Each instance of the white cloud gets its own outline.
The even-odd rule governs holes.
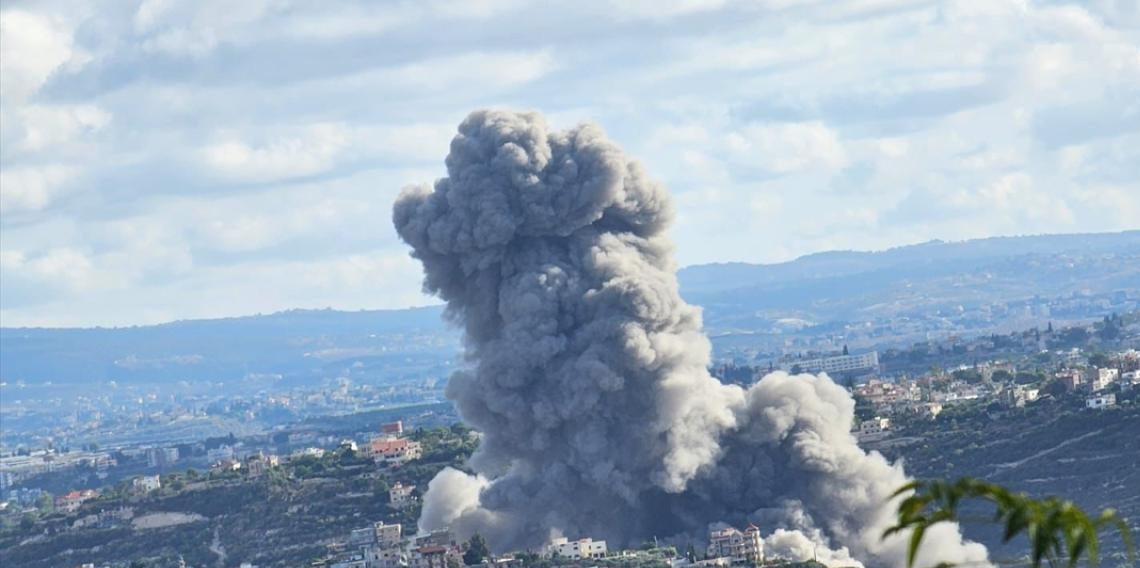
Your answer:
[[[299,133],[275,138],[260,145],[254,145],[232,138],[208,146],[200,152],[207,166],[222,177],[238,181],[263,182],[319,174],[331,168],[340,154],[347,148],[351,141],[348,129],[343,124],[317,124],[305,128]]]
[[[596,120],[677,195],[676,237],[682,263],[730,260],[775,261],[826,248],[877,248],[934,238],[957,239],[995,234],[1139,228],[1135,196],[1140,194],[1140,10],[1128,2],[858,0],[842,3],[787,1],[575,2],[556,11],[510,0],[306,4],[283,0],[177,2],[148,0],[129,4],[30,2],[2,12],[3,75],[0,126],[3,297],[0,308],[5,324],[129,322],[304,307],[379,307],[420,303],[419,274],[389,225],[391,200],[403,184],[437,178],[457,122],[473,107],[493,106],[540,110],[562,127],[584,119]]]
[[[22,101],[34,94],[47,80],[53,72],[75,56],[71,31],[63,22],[56,18],[34,14],[26,11],[13,9],[0,11],[0,50],[4,55],[0,62],[0,72],[3,76],[0,86],[0,95],[9,100],[4,102]]]
[[[743,163],[755,165],[770,172],[785,174],[808,169],[829,171],[843,168],[848,164],[848,158],[836,132],[819,121],[801,123],[752,124],[726,136],[726,146],[732,157]]]
[[[75,169],[59,164],[44,166],[22,166],[6,168],[0,171],[0,211],[8,213],[42,210],[57,199],[75,175]]]
[[[112,117],[109,113],[95,105],[28,105],[20,109],[19,118],[22,134],[19,145],[24,151],[35,152],[52,149],[58,145],[75,141],[87,134],[100,130],[109,124]]]

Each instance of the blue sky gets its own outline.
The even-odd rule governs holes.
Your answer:
[[[469,110],[489,106],[543,111],[556,127],[594,120],[672,190],[679,205],[674,235],[681,264],[723,261],[773,262],[828,249],[878,249],[937,238],[951,240],[1000,235],[1140,229],[1140,1],[1085,2],[857,0],[847,2],[678,0],[541,3],[493,0],[383,2],[217,1],[69,2],[39,1],[3,3],[0,123],[0,319],[3,325],[119,325],[308,308],[388,308],[430,303],[419,291],[419,270],[391,229],[390,205],[402,186],[439,177],[450,134]]]

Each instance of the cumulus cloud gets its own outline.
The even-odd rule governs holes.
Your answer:
[[[461,123],[446,160],[448,175],[429,186],[410,186],[396,201],[392,217],[398,233],[424,267],[424,288],[447,302],[447,316],[463,329],[470,368],[453,374],[446,390],[465,420],[484,434],[471,463],[475,476],[447,469],[432,481],[425,496],[421,530],[450,526],[464,537],[478,531],[497,549],[526,549],[543,545],[553,534],[590,535],[624,546],[655,536],[701,539],[710,523],[755,521],[762,509],[785,509],[771,546],[790,556],[800,556],[805,546],[821,547],[829,563],[854,559],[902,568],[907,534],[880,540],[892,520],[891,493],[908,480],[900,467],[859,448],[849,431],[855,405],[848,393],[825,376],[771,374],[748,389],[722,384],[708,374],[710,343],[702,333],[700,311],[680,299],[668,229],[674,213],[670,194],[596,128],[587,124],[564,131],[550,130],[539,114],[478,110]],[[963,540],[955,524],[938,525],[920,562],[986,562],[986,548]]]
[[[1137,228],[1117,196],[1139,193],[1140,112],[1140,19],[1130,2],[947,2],[855,0],[838,4],[774,1],[574,2],[556,11],[513,0],[404,2],[380,6],[352,1],[308,5],[278,0],[108,3],[46,0],[5,3],[1,11],[0,164],[5,175],[0,241],[35,257],[63,247],[101,258],[129,249],[113,238],[96,238],[108,223],[146,218],[149,225],[173,226],[162,247],[181,259],[131,282],[139,295],[190,265],[265,263],[342,258],[397,244],[386,228],[368,238],[356,210],[386,209],[400,184],[441,174],[436,149],[447,143],[451,126],[472,107],[539,107],[557,125],[595,119],[669,184],[680,204],[675,235],[681,264],[715,261],[779,261],[830,247],[879,248],[934,238],[961,239],[995,234]],[[313,201],[295,198],[297,183],[320,181],[308,190],[356,207],[315,208],[312,222],[297,221],[282,206]],[[49,290],[76,314],[91,313],[110,297],[77,295],[60,286]],[[31,306],[4,305],[5,315],[35,320]],[[199,285],[225,291],[232,283],[221,280]],[[188,209],[200,227],[183,228]],[[448,41],[426,42],[445,28]]]
[[[223,177],[241,181],[263,182],[317,174],[327,170],[333,166],[339,154],[346,149],[350,141],[347,129],[341,124],[316,124],[308,127],[296,135],[272,139],[264,144],[255,146],[239,140],[229,140],[210,145],[202,150],[203,159],[208,166]]]
[[[75,175],[75,171],[70,167],[56,164],[44,166],[25,166],[5,169],[0,172],[0,211],[7,213],[35,211],[45,208],[60,195],[68,183]]]
[[[4,77],[0,91],[5,98],[22,101],[34,94],[58,68],[73,58],[76,54],[70,29],[61,19],[38,15],[28,11],[11,9],[0,11],[0,49],[4,54],[0,69]]]

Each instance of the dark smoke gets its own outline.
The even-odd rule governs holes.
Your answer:
[[[409,188],[396,201],[393,222],[424,267],[425,289],[447,301],[447,316],[464,328],[469,369],[453,375],[447,389],[465,421],[485,434],[469,465],[478,476],[445,469],[429,485],[420,522],[422,530],[449,525],[462,537],[477,530],[497,549],[537,548],[555,535],[604,537],[613,545],[635,544],[653,536],[702,539],[710,523],[760,521],[770,551],[802,556],[822,544],[821,558],[903,566],[905,536],[884,543],[878,538],[892,519],[888,497],[907,477],[876,453],[863,453],[849,432],[854,404],[848,393],[825,376],[771,374],[749,389],[722,384],[708,373],[710,346],[702,331],[701,312],[680,299],[668,230],[673,210],[667,191],[593,126],[583,125],[567,131],[550,131],[539,114],[478,110],[461,123],[446,160],[448,176],[433,185]],[[929,534],[923,565],[941,561],[986,561],[985,548],[962,540],[957,526],[946,524]]]

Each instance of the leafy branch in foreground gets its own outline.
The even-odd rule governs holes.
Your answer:
[[[897,524],[884,532],[883,538],[912,529],[908,549],[908,567],[912,568],[927,529],[938,523],[959,520],[959,507],[964,501],[973,500],[991,503],[996,507],[993,522],[1004,525],[1003,542],[1008,542],[1020,534],[1025,534],[1030,542],[1029,558],[1032,568],[1040,568],[1046,561],[1051,568],[1063,566],[1074,567],[1084,557],[1094,566],[1099,560],[1099,531],[1106,526],[1114,526],[1124,542],[1131,560],[1136,558],[1129,527],[1111,507],[1092,518],[1072,502],[1055,497],[1035,499],[1023,493],[1015,493],[998,485],[976,479],[964,478],[957,481],[916,481],[906,484],[894,493],[893,498],[909,494],[897,507]],[[952,566],[943,562],[937,568]]]

